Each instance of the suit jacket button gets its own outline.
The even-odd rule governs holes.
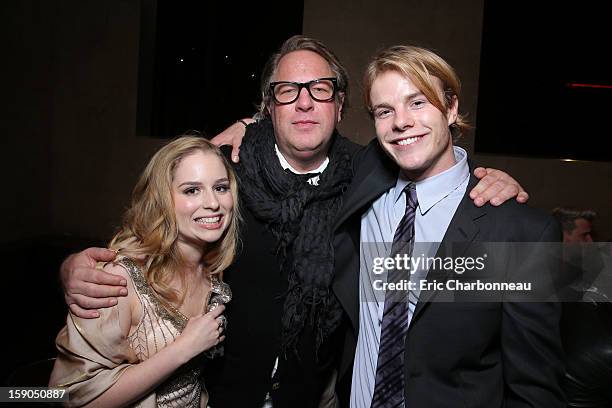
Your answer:
[[[272,384],[272,390],[278,390],[280,387],[280,383],[278,382],[276,382]]]

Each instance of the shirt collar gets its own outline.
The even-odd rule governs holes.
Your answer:
[[[467,152],[459,146],[453,146],[453,150],[456,162],[455,165],[441,173],[423,180],[416,182],[416,187],[419,209],[422,215],[424,214],[436,204],[441,201],[460,186],[469,176],[469,167],[467,161]],[[399,199],[404,189],[410,180],[404,178],[401,171],[395,187],[394,196],[395,202]]]
[[[287,161],[278,148],[278,147],[275,143],[275,152],[284,171],[288,169],[292,172],[296,174],[320,173],[321,173],[325,170],[329,163],[329,157],[326,157],[322,164],[318,168],[305,172],[294,169]]]

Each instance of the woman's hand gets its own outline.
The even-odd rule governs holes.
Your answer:
[[[182,333],[171,346],[177,348],[185,363],[202,352],[218,344],[226,338],[222,333],[222,319],[221,315],[225,309],[225,305],[220,305],[208,313],[190,318],[185,328]]]

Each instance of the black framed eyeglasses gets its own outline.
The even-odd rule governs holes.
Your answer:
[[[332,77],[328,78],[320,78],[305,83],[282,81],[274,82],[270,83],[270,91],[276,104],[289,104],[295,102],[298,98],[302,88],[306,88],[311,98],[316,101],[321,102],[328,102],[334,99],[337,87],[337,78]]]

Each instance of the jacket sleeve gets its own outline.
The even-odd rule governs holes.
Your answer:
[[[565,398],[561,386],[564,373],[564,358],[560,335],[561,303],[552,301],[507,301],[503,303],[501,334],[501,345],[506,389],[505,396],[507,408],[538,407],[557,408],[566,407]],[[558,242],[561,234],[558,224],[551,217],[540,232],[539,243]],[[538,264],[549,270],[539,270],[542,275],[551,273],[550,265],[546,266],[549,260],[539,251],[534,250],[531,254]]]

